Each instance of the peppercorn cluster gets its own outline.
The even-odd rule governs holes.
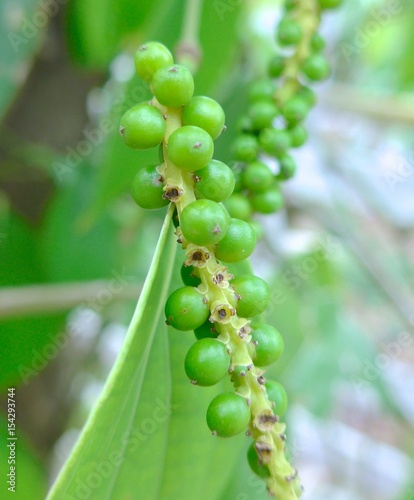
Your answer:
[[[244,431],[254,439],[248,453],[248,460],[254,472],[267,479],[268,491],[283,499],[296,499],[301,491],[296,472],[285,458],[284,425],[279,421],[287,406],[286,392],[279,382],[264,379],[264,369],[281,357],[284,345],[281,335],[274,327],[261,321],[260,316],[268,307],[270,299],[269,287],[260,277],[249,275],[233,276],[225,265],[239,262],[250,256],[256,246],[256,234],[249,223],[229,212],[222,203],[231,196],[235,185],[234,173],[227,165],[213,158],[215,140],[224,130],[224,112],[217,102],[205,96],[194,96],[194,82],[191,73],[183,66],[175,64],[169,49],[157,42],[149,42],[138,49],[135,56],[135,64],[138,75],[149,83],[154,97],[151,101],[138,104],[127,111],[121,120],[120,133],[127,146],[138,149],[160,147],[160,165],[141,166],[133,182],[132,195],[139,206],[149,209],[160,208],[171,202],[176,206],[175,233],[185,252],[186,259],[181,270],[183,285],[170,295],[165,306],[166,323],[179,331],[194,331],[196,340],[185,357],[184,368],[191,383],[200,386],[213,386],[230,373],[235,391],[218,394],[211,402],[206,413],[207,424],[213,434],[222,437],[231,437]]]
[[[339,6],[342,0],[287,0],[285,4],[285,11],[276,29],[275,36],[279,51],[269,62],[266,76],[253,82],[250,86],[248,96],[249,104],[246,112],[240,119],[238,125],[238,135],[232,146],[234,161],[233,170],[236,178],[235,193],[224,203],[231,215],[237,213],[243,220],[250,221],[254,212],[268,214],[275,212],[283,206],[283,198],[279,184],[289,179],[295,174],[297,167],[294,159],[289,153],[289,149],[301,147],[307,140],[307,131],[303,123],[316,101],[315,93],[308,85],[325,79],[330,73],[329,64],[324,55],[325,41],[318,31],[321,15],[324,10]],[[269,158],[276,159],[276,169],[272,167]]]

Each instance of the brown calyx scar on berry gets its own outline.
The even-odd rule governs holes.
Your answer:
[[[205,268],[207,261],[211,258],[211,254],[206,247],[201,247],[194,245],[190,244],[186,252],[186,259],[184,263],[187,266],[191,266],[199,268]]]
[[[275,423],[279,421],[279,417],[270,410],[266,409],[260,412],[254,419],[253,426],[263,432],[269,432],[273,427]]]
[[[228,272],[227,268],[223,266],[224,267],[220,267],[212,277],[212,280],[214,284],[223,289],[225,289],[229,287],[229,281],[233,279],[234,277],[233,275]]]
[[[268,463],[271,459],[271,455],[273,450],[273,447],[266,442],[265,442],[258,440],[254,445],[254,447],[258,456],[260,462],[264,464]]]
[[[180,199],[184,192],[182,188],[177,186],[165,186],[164,190],[164,194],[162,195],[163,199],[167,199],[174,203],[178,201]]]
[[[217,304],[213,309],[210,318],[209,317],[210,322],[217,322],[222,324],[226,324],[230,322],[232,317],[236,315],[236,310],[232,308],[229,304]]]

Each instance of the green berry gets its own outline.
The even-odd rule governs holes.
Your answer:
[[[320,54],[313,54],[304,61],[301,69],[304,75],[310,80],[315,81],[319,81],[324,79],[328,77],[330,72],[330,67],[328,62],[324,56]]]
[[[194,267],[192,266],[187,266],[183,264],[181,268],[181,277],[184,284],[184,285],[189,286],[197,287],[201,282],[201,279],[195,274],[194,273]]]
[[[268,166],[263,163],[258,161],[253,162],[248,164],[244,170],[242,174],[242,180],[244,187],[253,192],[260,192],[265,190],[272,186],[274,182],[274,176],[272,172]]]
[[[246,133],[248,134],[252,132],[252,121],[250,117],[248,116],[242,116],[238,121],[236,127],[238,132],[241,133]]]
[[[138,74],[144,81],[150,82],[152,79],[155,72],[162,68],[173,64],[173,56],[166,46],[158,42],[149,42],[139,47],[134,56],[135,67]]]
[[[275,87],[273,83],[267,79],[260,80],[253,82],[250,86],[248,96],[251,103],[257,100],[268,99],[268,100],[272,99],[275,92]]]
[[[224,201],[224,205],[229,213],[230,217],[236,217],[243,220],[249,220],[252,214],[252,208],[249,199],[242,195],[238,193],[233,193],[228,199]]]
[[[195,171],[200,169],[207,165],[212,158],[214,150],[213,141],[208,133],[204,130],[195,126],[184,126],[174,131],[169,138],[168,145],[168,152],[170,160],[179,168],[189,171]]]
[[[257,193],[251,197],[251,202],[254,210],[260,213],[267,214],[273,213],[283,207],[283,197],[279,187],[277,185],[272,188],[261,193]]]
[[[258,142],[255,136],[247,134],[243,134],[238,136],[234,142],[232,147],[234,156],[236,160],[241,161],[252,161],[256,158],[258,154],[259,146]]]
[[[268,73],[271,78],[277,78],[281,76],[285,68],[285,58],[281,56],[277,55],[272,58],[272,59],[269,64],[268,69]]]
[[[265,367],[277,361],[283,353],[284,345],[283,339],[280,333],[273,327],[267,324],[259,324],[254,327],[252,334],[252,341],[257,342],[253,359],[256,365],[260,367]]]
[[[268,396],[269,400],[276,404],[275,405],[273,410],[276,415],[282,416],[285,412],[288,404],[286,391],[283,386],[279,383],[275,381],[267,379],[265,386]]]
[[[227,232],[223,239],[219,242],[216,248],[216,257],[224,262],[229,263],[239,262],[249,257],[253,252],[256,245],[256,234],[255,232],[248,222],[235,218],[231,218]]]
[[[162,142],[166,129],[166,123],[160,111],[156,108],[146,103],[142,103],[133,107],[126,112],[121,119],[119,132],[126,145],[135,149],[146,149],[154,147]]]
[[[316,52],[320,52],[324,49],[326,44],[324,38],[318,33],[314,33],[311,38],[310,45],[311,49]]]
[[[237,313],[240,317],[247,318],[251,318],[264,312],[268,306],[270,301],[270,292],[267,283],[262,279],[253,275],[242,275],[233,279],[231,283],[238,297],[238,302],[236,306]]]
[[[293,97],[287,101],[284,105],[282,109],[282,113],[286,120],[290,124],[295,124],[302,121],[306,116],[309,110],[309,108],[305,100],[299,97]]]
[[[342,0],[319,0],[319,4],[322,9],[328,9],[335,8],[341,5],[342,4]]]
[[[187,105],[190,101],[193,95],[194,89],[194,81],[190,72],[186,67],[179,65],[171,65],[160,69],[154,74],[152,82],[152,89],[155,96],[160,103],[166,106],[177,108]]]
[[[173,326],[176,330],[188,331],[200,327],[207,319],[209,315],[209,308],[208,303],[204,301],[204,296],[197,288],[189,286],[184,286],[174,291],[167,300],[165,307],[166,324]]]
[[[196,200],[187,205],[184,209],[181,215],[181,229],[185,238],[192,243],[199,245],[203,245],[207,246],[217,243],[224,238],[227,232],[230,220],[229,216],[224,208],[216,202],[209,200]]]
[[[164,185],[162,176],[157,171],[155,165],[151,165],[142,168],[138,171],[133,180],[131,188],[131,194],[136,203],[142,208],[149,209],[159,209],[169,204],[169,199],[163,199],[163,189]]]
[[[260,477],[264,479],[270,477],[270,472],[268,468],[263,464],[259,458],[255,448],[254,443],[252,443],[248,449],[247,456],[248,462],[253,472]]]
[[[264,128],[270,127],[278,113],[278,109],[274,103],[268,100],[258,100],[250,105],[248,112],[251,122],[251,127],[253,131],[259,131]]]
[[[283,18],[278,26],[277,35],[277,39],[280,45],[285,46],[296,45],[301,40],[302,36],[302,29],[300,25],[292,19],[288,18]]]
[[[195,194],[198,199],[209,199],[218,202],[226,200],[233,192],[235,185],[235,179],[233,171],[225,164],[217,160],[212,160],[204,167],[196,172],[194,188]]]
[[[206,418],[208,426],[213,433],[221,437],[230,437],[245,431],[250,421],[250,411],[245,398],[237,394],[230,392],[217,395],[211,402],[208,408]]]
[[[291,147],[299,147],[303,145],[306,141],[308,137],[308,135],[307,131],[305,127],[299,124],[297,124],[290,127],[289,127],[288,131],[290,138],[290,143]]]
[[[259,142],[264,151],[270,154],[277,156],[284,153],[290,146],[290,137],[288,132],[284,130],[280,129],[270,128],[262,130],[259,136]]]
[[[194,333],[196,337],[198,340],[206,338],[216,338],[219,334],[219,332],[215,329],[214,324],[213,324],[208,320],[204,323],[198,328],[194,329]]]
[[[194,96],[191,100],[183,109],[182,118],[183,125],[192,125],[200,127],[210,134],[212,139],[216,139],[222,132],[224,128],[225,116],[223,109],[218,102],[206,96]]]
[[[209,338],[204,338],[196,342],[189,350],[185,359],[185,370],[188,377],[195,385],[206,386],[211,386],[216,384],[227,374],[230,363],[230,358],[226,348],[225,344],[218,340]]]
[[[297,166],[294,160],[291,156],[286,154],[287,155],[284,155],[278,159],[279,163],[280,171],[277,176],[278,181],[279,180],[287,180],[291,178],[295,174]]]
[[[317,100],[315,92],[311,89],[308,87],[304,86],[300,88],[296,94],[296,96],[301,98],[307,103],[309,107],[313,107],[316,103]]]

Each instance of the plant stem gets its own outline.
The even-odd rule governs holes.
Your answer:
[[[97,281],[56,284],[43,284],[14,287],[5,287],[0,290],[0,319],[6,319],[44,313],[52,313],[60,311],[64,311],[83,303],[87,304],[95,299],[99,302],[99,293],[105,290],[112,290],[113,283],[111,281],[97,280]],[[141,292],[141,287],[132,286],[128,286],[115,293],[113,299],[136,299],[137,294]]]
[[[176,58],[179,63],[185,65],[194,74],[197,70],[199,66],[201,58],[201,48],[199,40],[199,30],[202,12],[203,0],[187,0],[186,3],[181,37],[176,47],[175,52]]]

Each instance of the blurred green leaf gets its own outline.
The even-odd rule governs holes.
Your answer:
[[[6,112],[20,86],[24,83],[31,66],[31,60],[39,48],[40,39],[47,22],[48,17],[44,10],[40,8],[38,0],[18,0],[11,2],[2,2],[2,14],[0,18],[0,38],[1,42],[0,71],[0,117]]]

